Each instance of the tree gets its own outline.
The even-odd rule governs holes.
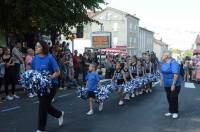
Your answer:
[[[193,54],[193,51],[191,50],[185,50],[184,53],[184,57],[190,57],[191,58]]]
[[[93,11],[99,10],[101,9],[100,4],[106,4],[104,0],[0,0],[0,32],[7,34],[8,33],[23,34],[40,31],[40,32],[49,34],[64,33],[69,33],[69,29],[74,26],[82,25],[91,22],[96,22],[90,18],[89,18],[87,14],[88,10]]]

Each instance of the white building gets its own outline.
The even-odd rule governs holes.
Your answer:
[[[156,55],[160,61],[161,58],[163,53],[168,50],[168,45],[161,40],[154,39],[153,44],[153,50],[156,54]]]
[[[140,56],[141,56],[143,52],[149,51],[153,51],[153,44],[154,36],[154,32],[151,31],[145,28],[141,27],[139,27],[139,41],[138,52]]]
[[[104,9],[104,10],[93,15],[92,16],[91,18],[100,22],[101,24],[99,25],[95,23],[89,24],[85,26],[84,27],[84,39],[91,39],[92,33],[100,31],[111,32],[112,37],[111,46],[113,48],[115,48],[117,46],[125,46],[129,55],[138,54],[138,47],[139,23],[139,18],[138,18],[135,16],[125,12],[109,7],[108,7]]]

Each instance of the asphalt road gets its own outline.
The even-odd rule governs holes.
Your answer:
[[[57,95],[56,100],[53,104],[59,109],[65,111],[64,125],[61,127],[58,126],[58,120],[50,116],[48,118],[47,126],[48,132],[200,132],[200,91],[199,87],[195,84],[195,88],[182,88],[180,95],[180,118],[175,120],[173,119],[164,117],[164,113],[167,112],[168,107],[165,94],[163,89],[158,86],[154,88],[153,94],[146,94],[142,95],[135,98],[130,101],[126,102],[124,106],[117,106],[117,102],[116,93],[113,93],[109,100],[105,103],[103,112],[98,112],[97,107],[94,115],[88,116],[85,114],[88,110],[88,106],[87,102],[76,97],[75,91],[59,91]],[[20,95],[24,97],[19,100],[11,101],[7,101],[0,105],[0,132],[35,132],[37,127],[37,115],[38,105],[37,98],[31,99],[27,98],[23,93],[22,95]]]

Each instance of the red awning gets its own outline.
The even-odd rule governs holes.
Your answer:
[[[195,55],[200,54],[200,48],[198,48],[193,51],[193,55]]]
[[[124,51],[114,48],[105,48],[107,49],[103,49],[100,51],[104,52],[118,54],[128,54],[126,53],[128,52]]]

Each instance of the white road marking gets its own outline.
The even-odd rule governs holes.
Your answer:
[[[153,84],[153,88],[154,87],[158,84],[161,82],[160,81],[156,82]]]
[[[6,112],[18,109],[20,109],[20,106],[16,106],[16,107],[9,108],[7,109],[1,110],[1,112]]]
[[[72,94],[67,93],[69,94],[63,94],[57,97],[57,98],[61,98],[66,97]],[[39,102],[40,101],[37,101],[33,102],[33,104],[38,104]]]
[[[194,83],[191,83],[185,82],[184,87],[186,88],[195,89],[195,87]]]
[[[38,102],[40,101],[36,101],[32,103],[37,104],[40,103]]]
[[[69,94],[63,94],[57,97],[60,98],[66,97],[72,94],[67,93]]]

